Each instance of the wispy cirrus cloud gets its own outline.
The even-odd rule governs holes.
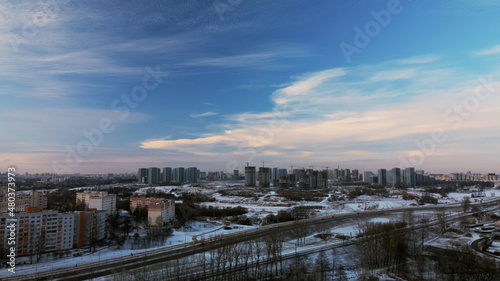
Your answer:
[[[196,114],[190,114],[190,117],[195,118],[205,117],[212,116],[220,114],[216,112],[204,112],[206,113]]]
[[[396,60],[397,63],[404,64],[425,64],[434,62],[440,59],[440,57],[436,55],[428,54],[430,55],[423,55],[407,58]]]
[[[414,69],[400,69],[396,70],[382,71],[375,74],[371,79],[371,80],[376,81],[387,81],[403,79],[408,79],[412,77],[416,74],[416,70]]]
[[[489,48],[476,51],[473,52],[474,55],[479,56],[484,56],[500,54],[500,45],[497,45]]]
[[[282,61],[286,59],[297,58],[302,58],[310,55],[309,51],[301,48],[272,45],[270,46],[264,46],[255,51],[243,51],[236,55],[214,56],[204,57],[188,60],[181,65],[188,66],[216,67],[227,68],[261,68],[263,69],[268,68],[272,65],[279,67]]]

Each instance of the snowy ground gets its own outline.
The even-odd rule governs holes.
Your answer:
[[[249,217],[254,216],[262,218],[271,213],[275,214],[281,210],[285,210],[298,206],[317,206],[316,215],[327,216],[341,214],[361,212],[369,210],[381,210],[397,208],[414,208],[418,210],[415,200],[403,200],[401,194],[394,194],[389,198],[383,198],[376,196],[362,196],[350,201],[329,201],[330,196],[339,194],[332,191],[320,202],[306,201],[297,202],[288,200],[279,196],[275,189],[256,192],[253,197],[233,196],[223,196],[219,191],[224,189],[229,190],[237,188],[245,189],[239,183],[216,182],[204,188],[189,185],[179,186],[161,186],[152,188],[178,196],[184,192],[201,192],[216,198],[216,202],[207,202],[202,205],[218,207],[232,207],[241,206],[247,208]],[[17,274],[24,274],[90,262],[97,262],[107,259],[111,259],[121,256],[126,256],[144,251],[145,250],[131,250],[131,245],[127,243],[120,249],[116,249],[116,246],[102,248],[92,254],[86,252],[83,256],[73,257],[72,255],[61,258],[55,258],[49,253],[37,264],[30,264],[20,265],[16,267]],[[185,228],[174,231],[173,235],[167,239],[162,247],[174,246],[195,240],[207,239],[214,236],[259,227],[257,226],[228,225],[232,228],[226,231],[222,222],[210,221],[201,222],[197,221],[191,223]],[[331,233],[354,237],[358,232],[358,227],[354,221],[351,225],[340,225],[331,229]],[[471,192],[466,193],[451,193],[443,199],[440,195],[432,194],[439,197],[439,204],[461,203],[465,197],[471,197]],[[313,247],[325,242],[311,234],[307,239],[306,245]],[[494,189],[485,191],[486,197],[477,199],[482,200],[491,199],[496,196]],[[141,185],[135,185],[140,187],[135,194],[140,195],[145,194],[147,190],[151,188]],[[288,241],[285,251],[296,250],[294,241]],[[419,190],[411,190],[407,193],[417,196],[421,196],[423,192]],[[391,218],[375,218],[371,222],[388,222]],[[4,270],[0,270],[0,278],[12,274]],[[27,262],[30,258],[18,258],[17,262]],[[493,248],[500,250],[500,245],[495,244]]]
[[[57,268],[80,265],[84,263],[97,262],[123,256],[128,256],[132,254],[137,254],[148,250],[184,244],[186,242],[188,243],[194,240],[206,239],[213,236],[237,232],[255,227],[240,225],[231,225],[231,230],[222,229],[223,223],[205,222],[198,222],[196,221],[189,224],[184,231],[174,231],[173,235],[165,240],[164,245],[147,249],[135,250],[131,250],[131,245],[127,243],[120,249],[113,247],[108,247],[98,248],[95,253],[89,253],[88,250],[79,249],[73,252],[83,252],[83,256],[73,257],[72,255],[54,259],[51,253],[46,254],[39,263],[31,264],[25,264],[16,266],[16,274],[28,274]],[[16,262],[29,263],[29,258],[27,257],[16,258]],[[13,275],[5,270],[0,270],[0,278]]]
[[[500,241],[495,241],[488,247],[487,251],[491,253],[493,253],[499,255],[500,255]]]

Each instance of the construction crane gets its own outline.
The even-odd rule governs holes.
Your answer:
[[[319,167],[326,168],[327,176],[328,174],[328,172],[330,167],[328,166],[317,166]]]
[[[263,160],[265,161],[260,161],[262,162],[262,166],[264,169],[265,165],[265,162],[271,162],[269,161]]]

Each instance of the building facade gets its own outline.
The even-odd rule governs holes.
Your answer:
[[[374,174],[370,171],[366,171],[364,172],[363,173],[363,182],[368,183],[372,182],[371,181],[370,177]]]
[[[160,169],[155,167],[152,167],[148,169],[148,176],[147,183],[150,184],[158,184],[160,180]]]
[[[173,182],[172,181],[172,168],[170,167],[165,167],[163,168],[162,177],[162,182],[169,183]]]
[[[138,208],[144,208],[151,204],[152,204],[163,201],[163,199],[153,198],[144,198],[134,197],[130,197],[130,212],[132,213]]]
[[[405,184],[409,187],[415,187],[416,185],[416,177],[415,168],[411,167],[407,168],[406,167],[404,174],[404,180]]]
[[[265,188],[270,186],[271,178],[271,169],[266,167],[261,167],[260,166],[258,175],[259,181],[259,186]]]
[[[199,175],[198,170],[196,167],[190,167],[186,169],[186,179],[188,183],[197,183]]]
[[[25,211],[25,208],[37,207],[41,210],[47,209],[47,193],[43,192],[35,191],[25,192],[27,191],[16,191],[16,201],[15,212],[21,212]],[[8,188],[3,186],[0,190],[0,213],[7,212],[9,211],[8,206]]]
[[[74,224],[75,226],[73,232],[73,246],[77,248],[81,248],[86,246],[95,245],[99,241],[105,239],[107,236],[107,222],[108,216],[106,211],[92,210],[87,210],[85,211],[78,211],[73,214],[75,223]]]
[[[73,248],[74,219],[73,214],[67,213],[59,213],[56,211],[41,211],[36,207],[31,208],[27,208],[27,212],[22,212],[15,215],[19,222],[16,225],[16,230],[17,235],[16,240],[16,256],[29,256],[49,252],[69,249]],[[0,240],[0,247],[2,250],[2,257],[5,257],[10,246],[7,243],[7,236],[11,233],[7,228],[9,225],[7,220],[11,218],[7,213],[0,216],[0,237],[4,238]]]
[[[144,183],[142,184],[148,183],[148,169],[146,168],[139,168],[138,171],[138,183]]]
[[[402,182],[402,176],[401,169],[396,167],[391,170],[392,176],[392,184],[395,186],[400,185]]]
[[[256,186],[256,168],[253,166],[246,166],[245,169],[245,186]]]
[[[116,194],[109,194],[104,191],[91,191],[89,192],[77,192],[76,197],[77,204],[83,202],[88,210],[89,209],[103,210],[107,212],[108,215],[114,214],[116,211]]]
[[[153,226],[162,226],[173,222],[175,218],[175,200],[164,200],[148,205],[148,225]]]
[[[388,185],[387,184],[387,180],[386,169],[379,169],[378,172],[378,184],[384,186]]]
[[[184,183],[185,181],[185,169],[182,167],[178,167],[173,170],[173,182],[178,183]]]

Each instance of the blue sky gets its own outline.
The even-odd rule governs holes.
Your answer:
[[[334,166],[364,170],[411,166],[433,172],[499,172],[500,52],[499,5],[494,1],[309,1],[192,0],[110,1],[53,1],[0,2],[0,172],[13,165],[23,172],[96,173],[136,171],[138,167],[196,166],[205,171],[242,169],[246,162],[257,165],[264,160],[271,166],[287,167]]]

